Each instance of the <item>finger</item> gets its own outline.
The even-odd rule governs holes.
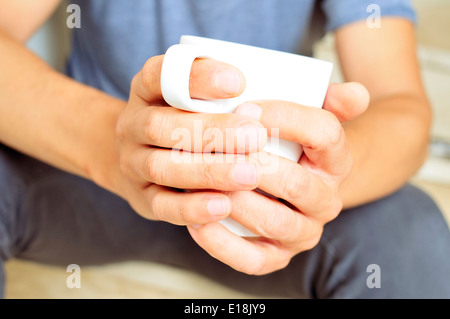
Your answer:
[[[134,125],[128,125],[129,129],[133,130],[132,135],[136,142],[147,145],[153,145],[166,148],[175,148],[187,151],[202,152],[231,152],[244,153],[257,151],[264,148],[267,140],[267,131],[261,123],[255,120],[233,114],[204,114],[187,112],[173,108],[157,107],[146,107],[138,111],[135,116]]]
[[[219,61],[208,59],[198,59],[194,61],[191,71],[190,81],[189,85],[192,98],[214,99],[235,97],[242,93],[245,87],[245,79],[243,75],[237,68]],[[160,78],[164,55],[149,58],[144,66],[133,79],[131,89],[138,97],[147,102],[162,100]]]
[[[175,191],[159,185],[153,184],[144,191],[146,201],[150,210],[147,215],[143,217],[169,222],[178,225],[203,224],[214,222],[227,217],[231,210],[231,203],[228,197],[222,193],[208,192],[184,193]]]
[[[164,149],[154,148],[145,148],[143,147],[133,152],[126,165],[128,172],[136,176],[137,180],[143,180],[160,185],[184,189],[206,189],[229,190],[247,190],[256,188],[261,176],[257,163],[253,162],[245,155],[215,153],[215,154],[185,152],[176,150],[173,151]]]
[[[354,82],[349,83],[331,84],[328,89],[324,103],[323,108],[324,109],[331,112],[338,118],[340,122],[345,122],[353,119],[365,112],[369,104],[370,97],[367,89],[361,84]]]
[[[291,257],[291,252],[275,242],[260,238],[256,239],[245,239],[229,231],[219,223],[209,223],[211,224],[190,226],[189,225],[188,229],[192,237],[197,243],[201,247],[213,257],[226,264],[238,271],[252,275],[262,275],[284,268],[288,264]]]
[[[189,84],[191,96],[195,98],[214,99],[232,98],[241,94],[245,88],[245,78],[240,70],[233,66],[216,60],[208,59],[196,59],[193,64],[191,71],[191,75]]]
[[[235,111],[236,114],[245,116],[250,113],[259,114],[253,118],[259,121],[268,129],[269,135],[297,142],[305,146],[319,149],[327,147],[330,143],[334,144],[340,141],[342,127],[337,118],[330,112],[321,109],[304,106],[292,102],[273,100],[264,100],[239,105]]]
[[[320,234],[320,228],[318,223],[299,212],[290,208],[286,205],[275,199],[261,194],[257,191],[243,191],[227,193],[232,203],[232,212],[229,217],[243,225],[254,233],[263,237],[279,241],[286,245],[294,246],[298,249],[300,246],[302,250],[310,249],[314,239]]]
[[[268,135],[294,141],[302,145],[304,152],[307,156],[303,163],[312,167],[318,168],[336,176],[344,175],[350,170],[352,165],[351,156],[346,143],[345,133],[341,124],[335,115],[328,111],[321,109],[303,106],[291,102],[279,101],[259,101],[240,105],[235,112],[241,115],[249,114],[251,112],[259,114],[258,120],[268,129]],[[259,108],[259,112],[255,112],[257,108]]]
[[[342,203],[338,195],[333,189],[334,185],[329,185],[322,176],[314,173],[309,169],[305,167],[287,159],[273,155],[269,156],[278,162],[277,169],[273,174],[263,174],[258,185],[258,188],[278,199],[283,199],[295,207],[304,215],[320,222],[324,223],[336,218],[342,208]],[[285,222],[281,219],[280,222]]]

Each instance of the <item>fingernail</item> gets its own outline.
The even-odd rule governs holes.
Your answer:
[[[259,145],[262,140],[261,134],[263,133],[263,129],[253,125],[247,124],[236,129],[236,138],[237,146],[238,150],[243,151],[250,152],[258,149],[260,145]]]
[[[226,199],[217,197],[218,198],[213,198],[208,201],[207,208],[208,212],[213,216],[222,216],[227,214],[229,210],[229,203]]]
[[[262,108],[259,105],[251,103],[246,103],[239,105],[237,109],[236,108],[235,113],[255,119],[259,120],[261,116],[262,112]]]
[[[252,186],[255,186],[257,181],[257,174],[255,165],[250,163],[237,163],[234,168],[232,173],[234,182],[237,184]]]
[[[240,75],[237,71],[232,69],[224,68],[218,72],[215,78],[215,84],[217,89],[228,95],[231,95],[239,93],[241,88],[241,79]]]

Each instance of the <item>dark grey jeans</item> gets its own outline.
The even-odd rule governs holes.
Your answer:
[[[88,265],[129,260],[161,262],[190,269],[245,292],[274,297],[325,298],[450,298],[450,233],[440,211],[427,195],[415,187],[408,185],[389,197],[354,209],[343,211],[337,219],[326,225],[321,241],[315,248],[297,255],[285,269],[265,276],[249,276],[235,271],[212,258],[196,245],[184,227],[146,220],[135,214],[126,202],[88,181],[63,172],[0,145],[0,296],[2,296],[5,277],[1,263],[10,258],[18,258],[66,266],[70,264]]]

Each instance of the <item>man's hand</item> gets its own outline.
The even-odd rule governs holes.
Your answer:
[[[237,114],[202,114],[186,112],[167,106],[162,98],[160,84],[160,77],[163,55],[150,59],[132,81],[128,105],[121,114],[117,124],[121,170],[117,172],[116,185],[117,193],[127,200],[138,213],[148,219],[164,221],[179,225],[203,224],[221,220],[231,212],[231,203],[227,195],[214,190],[233,191],[254,189],[259,182],[260,174],[256,163],[252,163],[247,160],[240,164],[235,161],[217,163],[209,149],[209,153],[201,153],[209,145],[224,145],[224,149],[215,151],[231,153],[237,157],[246,157],[248,152],[255,152],[264,147],[267,139],[266,131],[259,121]],[[237,96],[244,90],[245,80],[242,74],[233,67],[216,61],[199,59],[195,61],[191,72],[190,87],[191,96],[197,98],[229,98]],[[200,124],[200,132],[206,132],[210,129],[219,130],[222,134],[200,136],[200,142],[196,133]],[[191,138],[180,141],[172,136],[176,129],[182,130]],[[173,147],[182,148],[182,161],[174,161]],[[208,189],[208,191],[188,192],[181,192],[174,189]],[[223,140],[213,142],[218,138]]]
[[[337,216],[342,206],[338,190],[352,168],[352,159],[341,123],[355,118],[366,109],[368,102],[367,90],[357,84],[330,85],[323,110],[279,101],[260,101],[239,106],[234,114],[205,114],[191,113],[168,107],[162,99],[160,84],[160,73],[163,56],[151,58],[133,80],[128,104],[122,113],[117,124],[121,168],[116,179],[118,192],[141,215],[149,219],[164,221],[179,225],[186,225],[195,241],[214,257],[242,272],[253,274],[265,274],[285,267],[293,256],[316,245],[321,235],[324,224]],[[229,98],[239,95],[245,87],[245,81],[241,73],[231,66],[207,59],[196,60],[191,73],[190,91],[193,98]],[[262,150],[267,140],[266,132],[263,128],[280,128],[280,138],[291,140],[303,145],[304,153],[298,164],[269,154],[273,161],[278,161],[279,168],[275,174],[263,174],[260,165],[253,155]],[[230,232],[217,222],[229,216],[230,212],[234,219],[262,237],[245,239]],[[205,148],[217,137],[224,139],[211,144],[223,145],[225,149],[215,150],[233,155],[235,160],[220,161]],[[195,123],[201,123],[201,131],[206,133],[210,129],[219,129],[223,134],[203,136],[200,143],[196,140]],[[174,129],[185,129],[191,139],[180,141],[173,137]],[[173,147],[182,148],[183,161],[174,161]],[[255,192],[256,187],[280,199],[276,200]],[[175,189],[189,189],[193,192],[181,192]]]
[[[350,121],[365,111],[369,102],[369,96],[364,86],[354,83],[333,85],[329,88],[323,109],[310,108],[293,103],[274,101],[259,101],[239,106],[235,113],[243,115],[251,115],[269,128],[280,128],[280,138],[292,140],[302,145],[304,152],[298,164],[283,158],[272,158],[279,161],[279,168],[275,174],[263,175],[258,185],[260,189],[282,200],[276,200],[265,196],[255,191],[243,191],[226,193],[231,198],[232,208],[231,217],[262,237],[250,238],[242,238],[230,232],[219,223],[209,223],[201,225],[190,225],[189,231],[196,242],[214,257],[242,272],[260,275],[284,268],[289,262],[291,258],[300,252],[313,248],[319,241],[325,224],[338,216],[342,208],[342,203],[339,193],[339,187],[351,172],[353,161],[341,122]]]

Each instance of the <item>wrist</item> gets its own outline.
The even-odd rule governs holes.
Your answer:
[[[121,182],[123,179],[122,177],[123,175],[120,169],[119,156],[119,149],[117,143],[114,141],[109,148],[97,153],[97,156],[94,155],[91,161],[86,170],[90,180],[99,186],[119,196],[123,197],[122,194]]]
[[[92,140],[87,148],[85,164],[85,172],[89,179],[101,187],[120,196],[122,192],[121,187],[122,174],[120,168],[120,147],[119,142],[116,136],[116,124],[121,112],[126,105],[127,102],[115,100],[107,113],[104,113],[103,120],[100,126],[97,130],[96,138]]]

